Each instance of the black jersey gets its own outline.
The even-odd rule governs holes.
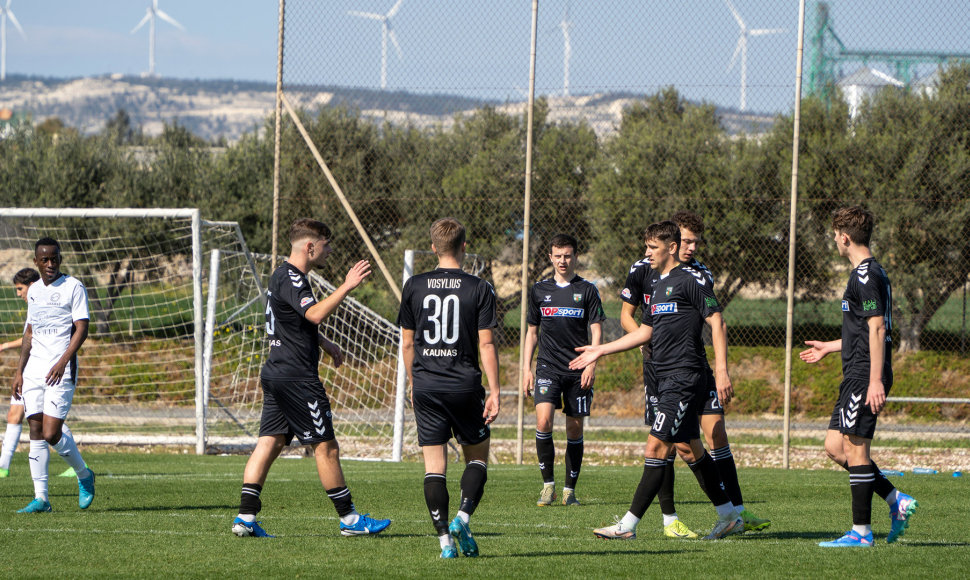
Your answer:
[[[644,258],[631,265],[624,287],[620,293],[621,300],[635,307],[634,315],[637,307],[641,308],[641,319],[646,310],[654,284],[659,277],[657,273],[652,269],[648,258]],[[642,349],[644,364],[651,359],[651,345],[648,341]]]
[[[413,386],[415,390],[434,391],[475,391],[482,388],[482,375],[479,364],[478,330],[497,327],[495,294],[491,284],[482,279],[457,269],[440,268],[433,271],[413,276],[405,283],[397,323],[402,328],[414,331],[414,357],[412,365]]]
[[[892,367],[891,363],[892,297],[891,284],[883,267],[873,258],[868,258],[852,271],[844,293],[841,305],[843,313],[842,338],[842,361],[844,378],[862,379],[868,381],[870,369],[869,333],[868,318],[881,315],[885,319],[886,333],[885,339],[886,343],[883,363],[883,381],[892,385]]]
[[[701,271],[680,263],[665,276],[658,277],[643,316],[643,323],[654,327],[651,341],[653,350],[652,361],[658,377],[667,376],[679,370],[688,369],[700,372],[708,367],[701,331],[707,317],[722,310],[714,294],[710,279]]]
[[[689,262],[684,265],[701,272],[707,277],[713,288],[714,279],[712,273],[706,265],[700,262],[696,258],[692,258],[690,262]]]
[[[272,273],[267,291],[266,320],[266,331],[270,349],[268,360],[262,367],[261,376],[266,379],[285,380],[318,379],[319,345],[317,325],[305,320],[306,311],[318,302],[312,293],[307,275],[286,261]]]
[[[582,374],[568,369],[569,362],[579,354],[575,349],[589,344],[588,325],[606,320],[598,291],[594,285],[579,276],[574,276],[566,286],[559,286],[554,279],[546,279],[534,284],[529,293],[527,323],[538,327],[539,334],[537,363],[555,372],[566,374]]]

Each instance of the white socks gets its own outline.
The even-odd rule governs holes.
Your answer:
[[[30,440],[30,446],[28,455],[31,474],[33,480],[35,497],[44,501],[48,501],[48,465],[50,454],[48,443],[44,440]]]
[[[75,471],[79,479],[82,479],[90,476],[90,472],[87,468],[77,448],[72,432],[66,425],[62,425],[62,434],[60,440],[52,447]]]
[[[7,423],[6,430],[2,445],[2,453],[0,453],[0,468],[5,469],[9,469],[12,458],[18,445],[22,430],[22,423]]]

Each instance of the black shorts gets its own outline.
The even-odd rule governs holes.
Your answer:
[[[843,379],[839,389],[839,398],[834,409],[830,420],[829,429],[838,431],[843,434],[852,435],[871,440],[874,435],[878,415],[873,413],[869,406],[865,404],[868,388],[868,380],[858,379]],[[891,386],[883,384],[888,398]]]
[[[700,437],[697,404],[700,399],[699,395],[706,386],[706,379],[702,373],[691,371],[680,371],[675,374],[658,379],[658,401],[655,420],[651,428],[650,434],[665,442],[687,442]]]
[[[319,380],[289,381],[261,379],[264,399],[260,423],[259,436],[269,436],[284,435],[288,445],[295,435],[303,445],[309,445],[335,439],[330,402],[322,384]]]
[[[485,423],[484,413],[485,407],[484,389],[474,392],[438,392],[414,390],[412,394],[413,409],[417,428],[419,446],[445,445],[453,435],[460,445],[474,445],[484,441],[490,437],[490,429]]]
[[[584,417],[589,416],[593,397],[593,388],[585,389],[581,388],[581,375],[561,374],[551,372],[544,367],[540,367],[536,370],[534,392],[534,400],[536,405],[543,403],[552,403],[556,409],[562,409],[565,415],[571,417]]]
[[[652,425],[656,419],[657,411],[657,405],[659,401],[657,389],[657,379],[653,365],[647,361],[643,361],[643,368],[644,396],[645,397],[644,410],[644,423],[647,425]]]
[[[719,401],[716,388],[716,381],[712,370],[709,367],[706,372],[706,388],[700,394],[700,399],[698,407],[698,415],[724,415],[724,410]]]

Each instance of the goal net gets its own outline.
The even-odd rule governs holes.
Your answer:
[[[27,305],[15,297],[10,281],[19,269],[32,266],[34,241],[49,236],[60,242],[63,258],[62,271],[80,279],[89,290],[90,334],[79,354],[79,382],[68,421],[81,443],[194,446],[197,453],[251,449],[257,438],[261,401],[259,373],[265,352],[264,284],[273,268],[268,256],[251,255],[236,223],[199,220],[198,210],[49,210],[1,209],[0,214],[0,335],[7,341],[21,334]],[[344,349],[345,364],[334,370],[328,360],[321,360],[320,373],[331,400],[343,456],[389,460],[394,454],[394,413],[398,334],[393,324],[349,297],[321,328],[321,332]],[[11,383],[17,354],[8,350],[0,355],[0,382]],[[407,454],[417,452],[412,425],[399,423],[399,446],[408,445]],[[334,287],[315,273],[310,278],[319,297],[331,293]]]

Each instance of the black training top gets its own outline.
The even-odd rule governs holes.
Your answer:
[[[496,306],[494,289],[487,281],[457,269],[440,268],[433,271],[413,276],[405,283],[397,323],[402,328],[414,331],[414,357],[412,367],[413,389],[427,391],[475,391],[482,388],[482,375],[479,365],[478,330],[497,327]]]
[[[841,307],[843,312],[842,339],[842,354],[843,377],[869,381],[870,359],[868,318],[879,316],[884,317],[886,328],[886,342],[883,366],[883,383],[892,385],[892,367],[891,363],[892,297],[891,284],[883,267],[873,258],[868,258],[851,272],[844,294]]]
[[[305,380],[318,378],[319,344],[317,325],[306,320],[305,316],[308,309],[318,302],[312,293],[307,275],[285,261],[272,274],[267,291],[266,330],[270,348],[268,360],[262,367],[261,377],[276,380]]]
[[[649,299],[649,306],[644,310],[643,323],[653,327],[652,343],[653,347],[652,361],[658,377],[668,376],[679,370],[692,370],[702,373],[708,366],[702,335],[702,329],[706,318],[717,312],[721,312],[721,308],[714,294],[711,282],[703,272],[679,263],[667,275],[658,277]]]
[[[570,361],[578,356],[577,347],[590,345],[588,328],[590,324],[602,322],[606,318],[598,291],[593,284],[578,276],[574,276],[566,286],[559,286],[554,279],[547,279],[536,283],[530,290],[528,302],[527,324],[538,327],[539,334],[537,363],[555,372],[566,374],[581,374],[582,371],[570,371],[568,367]]]

